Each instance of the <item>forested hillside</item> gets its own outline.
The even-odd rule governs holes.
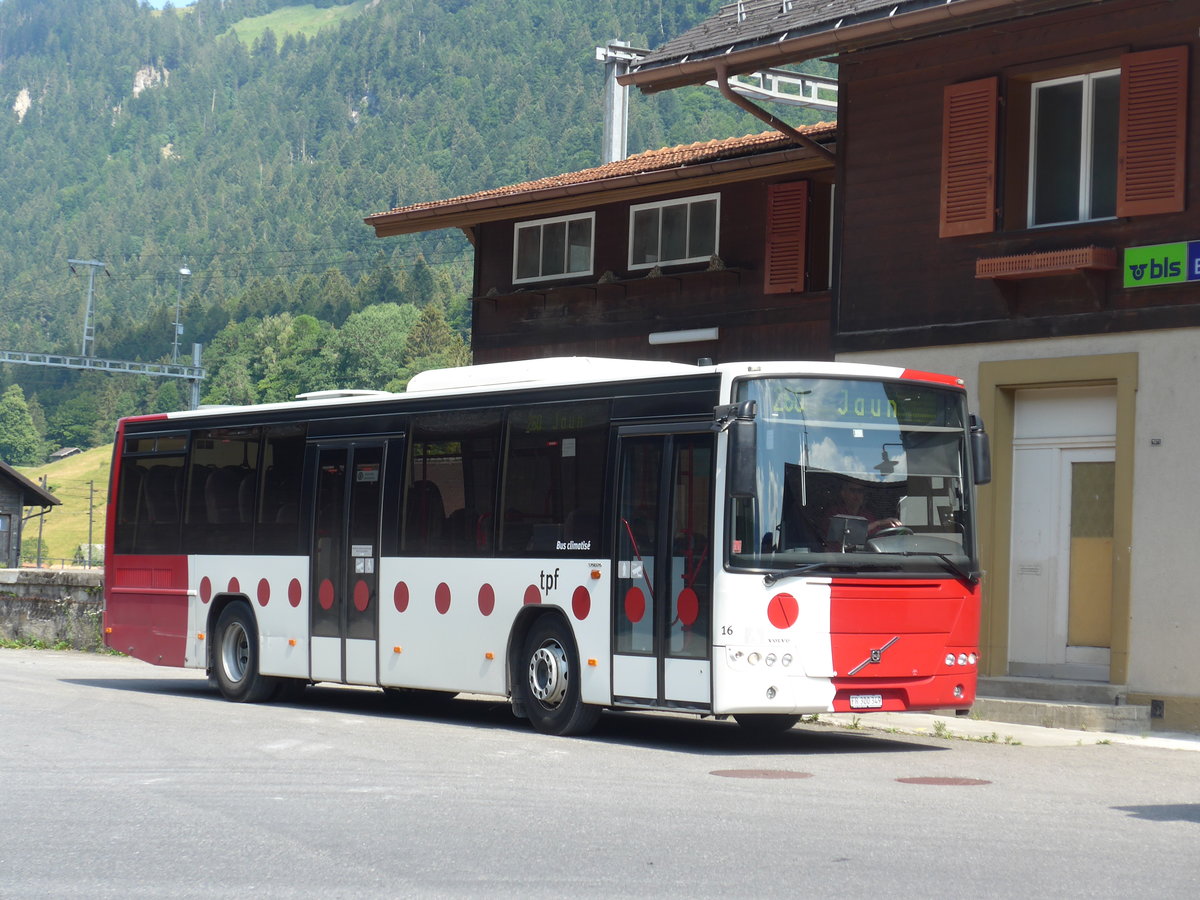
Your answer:
[[[96,279],[94,356],[147,361],[170,360],[176,302],[182,299],[185,355],[194,341],[204,344],[205,402],[280,400],[301,391],[337,386],[398,387],[413,370],[466,359],[470,252],[458,231],[379,241],[361,219],[374,211],[596,165],[599,161],[603,70],[592,51],[614,37],[651,48],[716,11],[720,0],[365,0],[294,5],[278,0],[205,0],[159,11],[133,0],[0,0],[0,350],[79,353],[89,270],[68,265],[69,258],[106,262]],[[41,453],[59,446],[91,446],[109,440],[116,416],[182,406],[182,383],[4,364],[0,366],[1,409],[32,423]],[[757,131],[763,127],[706,88],[632,97],[630,151]]]

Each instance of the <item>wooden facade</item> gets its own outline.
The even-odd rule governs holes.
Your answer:
[[[454,225],[466,230],[475,247],[472,335],[473,361],[483,363],[552,356],[590,356],[677,361],[796,358],[831,359],[830,320],[832,165],[825,158],[774,133],[650,152],[591,170],[431,204],[400,209],[367,218],[381,236]],[[631,264],[632,209],[698,197],[717,199],[716,252],[700,260],[649,267]],[[591,218],[591,263],[576,277],[516,278],[516,231],[524,225],[576,216]],[[812,128],[814,134],[832,137],[833,125]]]
[[[829,338],[828,229],[820,229],[811,246],[805,245],[806,290],[768,293],[765,259],[769,233],[768,194],[774,183],[754,179],[720,187],[719,261],[664,267],[651,272],[631,272],[628,267],[630,202],[596,206],[596,273],[574,283],[512,287],[513,222],[489,223],[477,229],[476,295],[473,299],[473,351],[475,362],[492,362],[533,357],[576,355],[694,362],[702,356],[718,361],[742,358],[832,358]],[[653,333],[717,329],[716,341],[650,344]],[[781,184],[811,186],[816,199],[814,218],[829,223],[829,182],[815,184],[806,177]],[[687,192],[654,197],[663,200],[687,197]]]
[[[50,493],[27,478],[0,460],[0,567],[9,568],[19,567],[25,508],[36,506],[45,510],[61,502]]]
[[[1200,236],[1197,186],[1185,182],[1182,147],[1200,147],[1199,13],[1195,4],[1127,1],[1094,4],[852,53],[838,59],[841,97],[839,181],[848,229],[843,235],[835,344],[843,352],[1138,330],[1200,325],[1200,297],[1192,284],[1124,288],[1121,265],[1047,266],[990,277],[986,261],[1102,248],[1119,257],[1125,248],[1192,240]],[[1167,204],[1120,197],[1114,216],[1064,225],[1028,226],[1026,216],[1030,134],[1030,83],[1072,73],[1118,68],[1127,86],[1138,63],[1165,58],[1183,66],[1154,82],[1148,92],[1154,102],[1187,103],[1183,113],[1159,116],[1163,133],[1148,137],[1149,158],[1166,157],[1167,168],[1128,179],[1156,187],[1174,181]],[[975,196],[947,189],[947,149],[959,114],[974,121],[982,148],[992,150],[992,168],[974,181],[982,188]],[[1124,101],[1121,108],[1122,129],[1155,117]],[[1135,151],[1126,141],[1121,145],[1118,175],[1123,177]]]

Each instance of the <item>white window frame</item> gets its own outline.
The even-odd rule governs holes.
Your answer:
[[[1121,75],[1121,68],[1109,69],[1035,82],[1031,85],[1030,102],[1029,153],[1029,172],[1026,201],[1026,221],[1029,228],[1052,227],[1113,218],[1113,216],[1092,217],[1091,210],[1092,175],[1094,149],[1092,137],[1094,102],[1094,84],[1098,79]],[[1079,200],[1077,218],[1053,222],[1035,223],[1035,188],[1037,184],[1037,161],[1036,154],[1039,93],[1041,89],[1074,82],[1083,83],[1079,168]]]
[[[593,274],[595,263],[595,211],[515,223],[513,233],[512,272],[512,284],[518,284],[562,280],[589,276]],[[569,262],[569,243],[564,242],[564,252],[568,254],[564,262],[564,272],[552,275],[540,274],[522,278],[518,276],[518,256],[521,233],[524,229],[539,228],[539,270],[541,263],[541,254],[542,238],[545,226],[565,222],[568,233],[570,222],[587,220],[590,224],[587,265],[585,269],[574,271],[565,271]]]
[[[631,206],[629,212],[628,267],[629,271],[648,270],[657,266],[709,262],[711,255],[720,255],[721,194],[717,193],[707,194]],[[691,220],[690,207],[695,204],[716,200],[716,208],[714,221],[713,252],[704,256],[666,259],[661,259],[661,215],[658,235],[659,245],[659,260],[648,262],[633,262],[634,245],[634,227],[635,217],[638,212],[650,209],[661,209],[680,205],[689,207],[688,214],[688,233],[685,237],[685,246],[690,243]]]

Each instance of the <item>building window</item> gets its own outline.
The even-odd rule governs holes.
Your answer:
[[[707,262],[718,250],[719,194],[710,194],[685,199],[633,206],[630,211],[630,245],[629,266],[631,270],[651,268],[656,265]]]
[[[1098,58],[1087,65],[1046,63],[1035,72],[1009,72],[1003,82],[996,76],[946,86],[944,95],[939,236],[944,238],[993,232],[997,226],[1012,229],[1185,211],[1188,121],[1189,47],[1183,45]]]
[[[590,275],[593,269],[594,213],[538,220],[517,224],[514,233],[514,268],[513,283],[519,283]]]
[[[1097,72],[1032,84],[1029,196],[1028,194],[1029,226],[1067,223],[1113,217],[1116,209],[1117,153],[1119,133],[1120,69]]]

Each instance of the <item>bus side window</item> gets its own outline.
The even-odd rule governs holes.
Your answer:
[[[270,426],[263,431],[262,478],[259,490],[254,532],[254,550],[260,554],[295,554],[300,552],[300,505],[303,477],[303,464],[307,434],[305,424]]]
[[[249,481],[251,498],[258,471],[260,448],[260,428],[240,428],[208,429],[194,432],[188,479],[188,494],[184,533],[189,552],[214,553],[242,550],[249,547],[252,535],[252,520],[248,517],[243,518],[241,509],[245,501],[243,483]]]
[[[561,555],[592,556],[601,555],[601,517],[607,456],[610,409],[609,401],[587,401],[570,403],[538,404],[514,408],[509,415],[507,452],[503,477],[504,516],[502,521],[501,552],[508,556],[552,556]]]
[[[401,534],[400,551],[403,555],[470,557],[491,556],[493,546],[496,481],[496,461],[500,444],[500,411],[476,411],[435,414],[414,417],[408,441],[409,457],[399,527]]]

